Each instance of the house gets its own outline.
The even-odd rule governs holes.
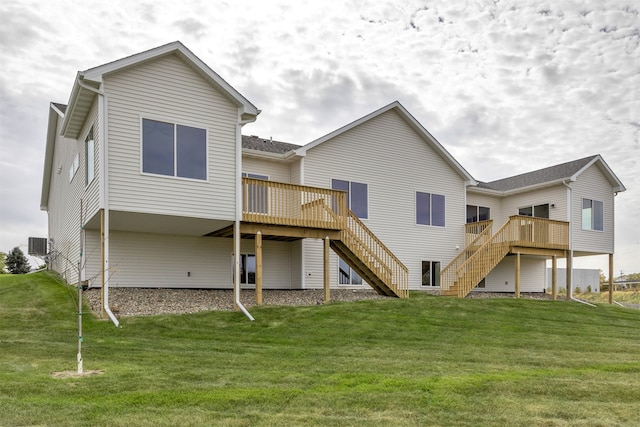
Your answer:
[[[242,135],[242,127],[258,119],[259,110],[178,41],[78,73],[67,104],[50,103],[41,203],[41,209],[48,211],[50,265],[70,282],[84,281],[103,288],[104,310],[116,322],[108,307],[108,287],[235,288],[236,304],[249,316],[239,300],[240,288],[255,288],[259,303],[262,289],[324,289],[329,298],[329,288],[371,286],[382,294],[406,298],[409,289],[437,289],[443,294],[463,296],[478,286],[497,291],[544,291],[545,260],[602,253],[613,255],[613,196],[625,188],[599,155],[490,183],[477,182],[400,103],[395,102],[303,146]]]
[[[504,291],[510,289],[515,279],[512,270],[520,268],[522,278],[521,289],[532,292],[543,292],[545,288],[545,265],[540,259],[565,257],[568,264],[566,282],[571,289],[572,258],[603,254],[610,254],[610,265],[614,251],[614,198],[620,192],[626,189],[599,154],[595,155],[538,170],[468,188],[468,203],[471,207],[467,222],[474,221],[473,206],[478,206],[479,212],[491,212],[490,217],[499,224],[511,224],[512,229],[505,232],[534,239],[535,243],[525,247],[513,246],[505,257],[487,273],[480,285],[489,291]],[[552,232],[563,239],[540,245],[540,241],[551,237]],[[545,220],[541,223],[523,224],[523,216],[531,218],[535,222],[537,217]]]

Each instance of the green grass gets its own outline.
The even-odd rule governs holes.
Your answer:
[[[264,307],[251,309],[256,321],[250,323],[241,313],[213,312],[188,315],[123,318],[121,330],[88,314],[84,320],[84,369],[101,369],[104,374],[79,378],[53,379],[52,371],[76,370],[77,322],[73,288],[56,283],[56,277],[45,272],[31,275],[0,277],[0,425],[107,425],[118,426],[211,425],[234,426],[366,425],[413,426],[437,425],[466,426],[599,426],[638,425],[640,414],[640,311],[614,306],[590,307],[579,303],[506,299],[449,299],[413,293],[410,299],[336,303],[311,307]]]
[[[613,297],[614,301],[621,303],[632,304],[640,304],[640,289],[628,289],[630,290],[613,291]],[[576,297],[588,301],[598,303],[608,303],[609,299],[609,295],[608,291],[604,292],[597,292],[587,293],[587,292],[576,294]]]

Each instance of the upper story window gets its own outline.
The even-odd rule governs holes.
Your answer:
[[[203,180],[207,180],[207,159],[206,130],[199,128],[147,119],[142,119],[142,171],[147,173]]]
[[[445,196],[436,194],[416,192],[416,224],[437,226],[444,227],[445,225]]]
[[[542,205],[528,206],[519,208],[518,214],[524,216],[528,216],[549,219],[549,204],[540,204]]]
[[[346,191],[347,193],[347,206],[359,219],[368,219],[368,185],[366,184],[341,180],[336,179],[332,179],[332,189]]]
[[[479,206],[473,205],[466,205],[466,223],[470,223],[484,221],[490,219],[490,208],[486,207]]]
[[[582,230],[590,230],[603,231],[603,202],[584,198],[582,201]]]
[[[85,140],[85,185],[89,185],[95,177],[95,148],[94,133],[94,129],[92,126]]]

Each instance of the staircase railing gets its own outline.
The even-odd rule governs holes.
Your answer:
[[[489,239],[478,248],[463,262],[455,267],[455,275],[447,271],[446,288],[441,285],[441,292],[454,291],[460,297],[466,296],[509,252],[512,247],[518,247],[567,250],[568,246],[569,225],[567,222],[524,216],[514,215]]]
[[[464,297],[508,254],[512,231],[511,220],[502,226],[496,233],[456,269],[453,287],[457,293],[457,297]]]
[[[352,211],[348,210],[345,225],[341,234],[343,243],[373,272],[400,298],[408,298],[408,269],[371,231]]]
[[[466,246],[441,272],[441,280],[440,287],[441,291],[448,291],[455,283],[457,276],[459,267],[466,261],[483,245],[491,238],[493,220],[486,220],[488,221],[477,222],[466,225]]]

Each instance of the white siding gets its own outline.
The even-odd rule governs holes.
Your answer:
[[[100,168],[100,128],[98,106],[98,100],[97,96],[79,135],[79,141],[82,147],[81,160],[81,179],[84,186],[87,166],[85,163],[86,159],[86,145],[85,140],[92,126],[94,127],[94,141],[95,145],[94,150],[94,180],[85,187],[83,199],[84,214],[83,223],[88,222],[94,215],[98,214],[100,207],[100,187],[101,183]]]
[[[307,289],[316,289],[323,288],[324,284],[324,267],[323,248],[324,242],[319,239],[305,239],[302,246],[304,263],[303,267],[304,281],[304,287]],[[331,251],[331,263],[330,261],[331,286],[337,286],[339,282],[338,267],[338,258],[336,254]]]
[[[303,271],[302,250],[303,240],[299,240],[291,243],[290,247],[291,253],[291,289],[303,289]]]
[[[493,227],[493,231],[496,231],[504,222],[502,210],[502,201],[500,198],[483,194],[467,193],[467,205],[481,206],[490,208],[490,219],[494,220]]]
[[[301,182],[302,177],[301,175],[302,171],[302,167],[303,159],[296,159],[290,166],[290,183],[295,184],[302,185],[302,180]]]
[[[568,188],[561,184],[552,187],[531,191],[510,196],[503,199],[502,216],[501,224],[505,223],[511,215],[517,215],[519,208],[544,204],[550,204],[549,215],[551,220],[567,221],[567,194]],[[551,205],[555,205],[552,209]]]
[[[85,231],[85,245],[84,249],[85,259],[85,275],[84,279],[89,281],[91,286],[101,286],[101,258],[100,235],[100,230],[93,230],[89,229]]]
[[[292,267],[291,258],[291,243],[267,240],[263,240],[263,289],[292,289],[291,276]],[[241,245],[241,253],[250,253],[255,254],[255,240],[242,240]],[[247,285],[246,288],[255,288],[255,285]],[[231,263],[231,252],[228,256],[229,263]]]
[[[485,278],[485,288],[475,288],[476,291],[507,292],[515,292],[515,276],[516,256],[508,256]],[[546,260],[539,258],[521,256],[521,279],[520,288],[521,292],[544,292],[545,288]]]
[[[223,94],[217,91],[189,66],[175,55],[171,55],[104,77],[104,87],[107,95],[109,167],[109,203],[111,209],[171,215],[233,220],[235,216],[235,164],[237,109]],[[141,174],[141,121],[143,117],[175,123],[206,128],[208,140],[208,182]]]
[[[123,287],[209,288],[232,289],[232,265],[233,239],[168,235],[147,233],[110,232],[110,286]],[[263,241],[263,288],[268,289],[291,289],[291,257],[290,242]],[[255,253],[255,241],[244,239],[241,243],[241,253]],[[252,284],[246,288],[254,288]]]
[[[249,173],[269,176],[270,181],[286,183],[290,183],[290,167],[287,163],[245,156],[243,157],[242,170],[243,173]]]
[[[571,184],[573,191],[573,210],[572,219],[573,247],[574,251],[580,251],[594,253],[614,253],[614,193],[611,185],[596,165],[593,165],[577,177],[577,181]],[[603,231],[585,230],[582,229],[582,198],[601,201],[603,202]]]
[[[69,169],[77,155],[82,166],[83,142],[59,136],[62,121],[61,117],[58,121],[52,164],[51,180],[49,193],[48,216],[49,237],[52,241],[51,249],[52,253],[52,268],[58,272],[70,283],[76,283],[78,279],[77,274],[77,266],[80,259],[80,199],[84,192],[85,187],[84,178],[84,169],[80,166],[71,181],[69,179]]]
[[[401,260],[410,269],[409,286],[415,289],[421,288],[421,260],[440,261],[444,267],[456,254],[456,245],[464,245],[465,201],[465,189],[463,179],[415,132],[404,121],[395,111],[390,110],[309,150],[304,160],[304,184],[308,185],[330,188],[332,178],[364,183],[368,184],[369,218],[364,222]],[[415,203],[416,191],[445,195],[446,227],[436,227],[415,225]],[[322,241],[309,241],[304,243],[305,283],[307,287],[316,287],[322,283]],[[338,262],[336,256],[332,254],[332,283],[338,283]]]

